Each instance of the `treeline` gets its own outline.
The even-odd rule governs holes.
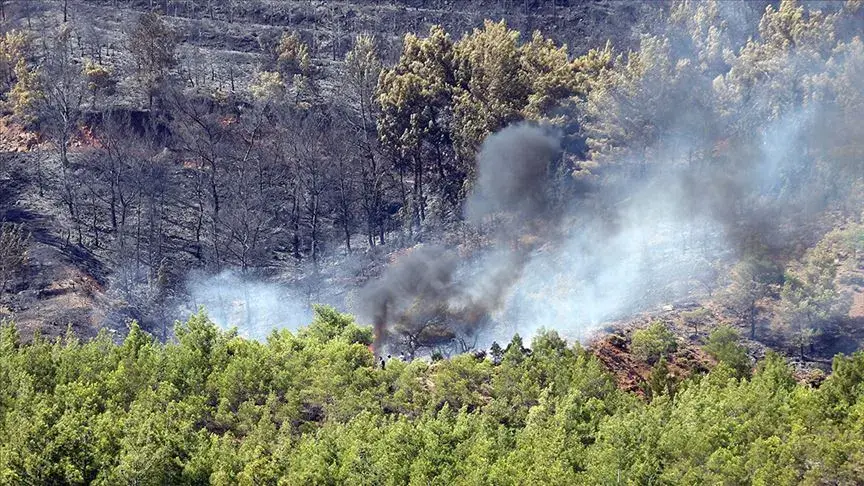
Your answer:
[[[527,349],[517,336],[505,349],[495,346],[489,354],[468,354],[434,362],[390,360],[380,367],[367,347],[372,331],[356,326],[350,317],[320,307],[311,325],[296,332],[274,331],[265,342],[250,341],[219,330],[201,314],[176,328],[176,342],[161,345],[135,326],[121,345],[104,336],[83,344],[71,335],[53,342],[38,338],[27,344],[20,343],[13,325],[0,328],[0,478],[4,484],[438,484],[856,484],[862,477],[864,441],[864,354],[835,358],[832,375],[817,388],[796,383],[782,359],[770,354],[753,372],[736,364],[735,340],[725,339],[717,368],[682,382],[656,367],[646,401],[621,390],[593,356],[578,345],[569,346],[553,332],[541,332]]]
[[[811,248],[807,249],[800,258],[789,261],[785,267],[755,252],[742,259],[730,268],[728,280],[715,297],[730,318],[748,326],[750,338],[764,338],[773,331],[786,339],[790,353],[798,354],[802,360],[815,353],[816,344],[821,340],[831,340],[857,334],[861,322],[850,316],[854,292],[858,291],[864,269],[864,227],[859,223],[832,230]],[[762,320],[759,315],[766,303],[774,314],[768,319]],[[693,322],[704,320],[706,316],[693,315]]]
[[[298,260],[317,261],[340,244],[349,251],[359,232],[368,247],[384,243],[393,231],[411,236],[429,226],[427,212],[438,222],[457,220],[478,147],[487,134],[526,117],[537,119],[563,99],[587,92],[586,80],[612,61],[610,48],[570,61],[566,50],[537,34],[523,46],[518,32],[493,22],[456,43],[437,26],[426,38],[406,35],[403,55],[396,66],[385,70],[372,36],[358,36],[339,73],[327,73],[310,58],[308,45],[295,33],[287,33],[269,48],[252,84],[243,90],[183,89],[183,83],[196,84],[178,77],[177,36],[160,15],[144,14],[127,38],[129,65],[91,60],[85,38],[73,26],[63,25],[38,53],[24,34],[14,31],[6,35],[8,83],[7,108],[43,131],[58,149],[61,169],[59,193],[72,229],[68,238],[95,250],[115,242],[131,211],[142,214],[142,220],[162,220],[163,209],[137,192],[151,195],[182,211],[187,248],[201,266],[215,270],[225,266],[267,267],[278,249]],[[132,94],[144,98],[147,112],[111,108],[107,101],[116,101],[118,84],[133,84]],[[68,155],[69,144],[81,136],[89,147],[71,161]],[[496,50],[495,59],[483,60],[483,51]],[[136,226],[135,235],[146,232]]]

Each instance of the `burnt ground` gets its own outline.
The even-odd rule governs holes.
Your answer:
[[[691,310],[696,306],[688,304],[679,308],[667,308],[662,311],[642,313],[630,319],[611,323],[597,333],[589,342],[588,348],[615,377],[620,389],[644,395],[644,390],[654,365],[632,355],[630,347],[631,338],[634,331],[646,327],[653,322],[659,320],[665,323],[676,336],[678,343],[678,350],[672,355],[667,357],[670,373],[680,381],[691,375],[704,373],[716,364],[715,360],[702,350],[701,346],[712,328],[719,324],[719,320],[715,323],[706,325],[698,334],[693,334],[693,329],[686,326],[679,315],[684,311]]]
[[[610,323],[590,340],[588,348],[615,377],[620,388],[641,395],[653,369],[652,365],[634,356],[629,348],[633,331],[646,327],[652,322],[659,320],[665,323],[676,336],[679,348],[668,360],[670,372],[679,380],[695,374],[702,374],[715,365],[716,361],[702,349],[711,331],[718,326],[728,323],[740,330],[741,345],[745,347],[754,367],[772,350],[784,355],[798,381],[817,386],[830,371],[833,358],[837,353],[850,354],[864,348],[864,289],[852,286],[844,290],[851,293],[853,303],[848,318],[839,324],[834,334],[818,336],[813,347],[806,350],[804,361],[798,355],[798,349],[770,325],[772,315],[766,306],[762,308],[757,319],[757,338],[752,340],[749,336],[749,326],[735,321],[710,301],[704,304],[713,314],[696,332],[682,320],[681,313],[698,307],[692,304],[676,307],[668,306],[662,311],[644,313],[627,320]]]
[[[13,291],[0,296],[0,320],[13,320],[26,341],[37,332],[51,338],[65,334],[69,328],[82,339],[93,338],[105,324],[108,299],[105,294],[107,270],[96,256],[65,238],[61,229],[64,224],[57,219],[61,210],[38,195],[35,165],[38,157],[43,157],[38,148],[30,152],[16,152],[14,148],[0,153],[0,220],[23,225],[30,234],[29,259],[25,273],[15,282]],[[662,310],[640,314],[626,320],[611,323],[592,340],[588,348],[613,373],[622,389],[641,394],[654,366],[635,357],[629,348],[632,332],[656,320],[664,321],[678,337],[679,350],[668,359],[671,373],[680,379],[705,372],[717,363],[701,349],[713,328],[724,323],[737,323],[707,299],[704,304],[714,315],[696,333],[684,323],[681,314],[698,306],[692,303],[669,305]],[[742,340],[754,364],[763,358],[770,348],[786,355],[799,380],[816,384],[830,369],[831,359],[836,352],[850,353],[862,348],[864,341],[864,287],[850,283],[845,290],[852,295],[852,306],[847,320],[835,335],[821,336],[804,361],[797,358],[795,348],[771,328],[770,305],[765,305],[759,315],[757,340],[748,339],[749,327],[739,324]],[[108,329],[120,337],[123,329]],[[26,134],[20,134],[20,141],[31,140]]]
[[[401,36],[408,31],[424,32],[431,24],[441,23],[456,37],[481,25],[484,18],[506,19],[509,25],[526,33],[534,29],[570,45],[572,53],[582,53],[611,39],[621,52],[634,45],[633,27],[650,19],[660,4],[599,1],[580,2],[416,1],[392,1],[314,2],[303,0],[263,0],[255,2],[207,2],[216,8],[196,8],[197,2],[134,0],[70,0],[72,22],[80,23],[84,44],[100,44],[100,55],[121,74],[129,62],[118,47],[136,16],[154,6],[167,5],[167,20],[182,36],[179,52],[185,63],[179,76],[198,88],[243,89],[266,56],[266,46],[285,31],[297,31],[309,43],[313,60],[324,78],[331,78],[356,33],[371,32],[378,37],[384,57],[391,62],[398,56]],[[51,336],[63,334],[69,325],[82,338],[94,336],[103,322],[105,271],[96,256],[66,239],[57,216],[61,210],[34,194],[33,168],[38,140],[31,134],[0,125],[0,219],[23,224],[32,234],[29,263],[25,276],[15,283],[15,292],[0,297],[0,319],[15,319],[25,339],[37,330]],[[696,336],[681,323],[678,309],[634,318],[610,326],[609,333],[597,338],[591,347],[625,387],[630,389],[649,376],[651,367],[634,359],[628,349],[630,332],[658,317],[670,324],[679,337],[682,351],[669,362],[674,374],[683,375],[711,364],[699,348],[710,330],[710,325]],[[854,288],[848,333],[821,337],[805,363],[794,363],[803,373],[812,368],[829,368],[832,353],[859,350],[864,336],[853,334],[864,328],[864,289]],[[12,0],[6,4],[17,26],[38,34],[58,24],[60,2],[38,2],[31,0]],[[770,331],[770,314],[765,311],[758,341],[743,339],[754,360],[762,358],[768,345],[791,356],[796,351]],[[105,103],[133,107],[144,102],[123,79],[116,95]],[[758,14],[765,2],[747,4]],[[720,315],[714,325],[729,319]],[[238,6],[229,11],[225,5]]]
[[[633,356],[629,349],[629,339],[617,334],[610,334],[592,343],[589,349],[615,377],[619,387],[623,390],[633,392],[639,395],[644,395],[644,388],[650,376],[654,366]],[[687,344],[682,347],[668,359],[669,372],[677,381],[692,375],[706,372],[717,363],[698,346]]]
[[[12,282],[13,290],[0,295],[0,320],[10,320],[15,322],[24,340],[30,339],[37,331],[48,338],[65,334],[69,327],[80,338],[87,339],[95,336],[103,320],[99,310],[105,275],[100,261],[89,252],[59,235],[59,225],[41,198],[29,192],[33,190],[33,167],[38,153],[0,153],[0,221],[21,224],[30,234],[27,267],[18,279]]]
[[[78,28],[76,35],[77,54],[94,58],[112,68],[119,80],[116,93],[105,98],[102,103],[120,106],[147,107],[147,101],[129,75],[135,63],[121,47],[126,41],[126,34],[140,14],[152,10],[165,14],[165,20],[179,35],[178,55],[181,60],[175,74],[188,87],[204,92],[243,92],[255,78],[256,71],[269,62],[271,48],[284,32],[296,32],[309,45],[311,60],[317,71],[316,81],[323,95],[339,89],[337,79],[341,63],[358,34],[373,34],[386,64],[396,62],[402,47],[402,38],[408,31],[424,35],[432,25],[442,25],[455,40],[483,25],[485,19],[506,20],[510,27],[520,30],[527,39],[535,29],[558,42],[568,44],[571,54],[582,54],[593,48],[602,48],[609,39],[620,53],[636,47],[639,37],[633,34],[633,29],[649,22],[667,6],[667,2],[627,2],[603,0],[572,2],[513,2],[494,0],[366,0],[344,1],[275,0],[194,2],[185,0],[70,0],[63,2],[36,0],[5,0],[8,26],[29,32],[37,38],[61,25],[63,4],[67,4],[69,21]]]

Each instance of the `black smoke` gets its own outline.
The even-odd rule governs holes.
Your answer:
[[[526,123],[521,123],[509,126],[489,136],[482,145],[477,158],[477,179],[474,189],[465,204],[465,216],[470,223],[479,224],[487,217],[494,214],[503,214],[518,222],[547,216],[552,207],[550,165],[560,151],[560,138],[549,130]]]
[[[417,247],[399,258],[394,264],[387,267],[380,278],[365,286],[360,293],[360,312],[372,320],[374,328],[374,346],[376,354],[380,354],[383,344],[388,338],[388,325],[397,323],[404,327],[402,331],[410,335],[421,333],[427,323],[417,321],[434,317],[439,303],[447,300],[453,291],[453,276],[457,266],[457,260],[443,247],[433,246]],[[411,322],[405,322],[411,316]],[[428,344],[424,342],[418,345]]]
[[[481,147],[477,160],[478,180],[464,207],[467,222],[480,226],[490,217],[496,218],[492,247],[501,249],[473,257],[473,261],[458,259],[456,249],[437,246],[421,246],[412,250],[386,269],[380,278],[365,286],[360,293],[361,313],[374,323],[377,353],[383,341],[409,339],[408,348],[430,347],[437,343],[457,338],[472,339],[490,322],[488,315],[502,305],[507,291],[519,277],[527,258],[529,246],[521,246],[512,239],[520,231],[552,216],[553,206],[550,194],[552,178],[550,165],[560,152],[560,138],[551,131],[531,124],[521,123],[506,128],[488,137]]]

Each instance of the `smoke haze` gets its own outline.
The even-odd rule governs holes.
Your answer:
[[[548,167],[560,156],[561,137],[547,130],[524,123],[512,125],[488,137],[477,156],[477,181],[465,204],[465,219],[492,238],[486,248],[468,254],[449,283],[445,298],[449,312],[460,313],[460,302],[488,313],[478,344],[485,346],[493,340],[509,340],[515,332],[529,338],[540,328],[553,328],[573,339],[584,339],[603,324],[664,305],[702,300],[716,284],[718,268],[761,248],[781,247],[801,235],[815,215],[851,196],[842,186],[826,184],[826,179],[841,174],[831,159],[818,157],[833,150],[820,135],[832,107],[815,104],[790,108],[778,117],[761,114],[754,124],[751,113],[740,114],[753,129],[748,133],[718,129],[741,122],[737,114],[689,111],[693,94],[672,95],[664,118],[651,121],[662,128],[648,146],[608,162],[601,170],[593,191],[573,195],[561,205],[548,196],[561,181],[553,179]],[[751,99],[753,106],[769,105],[770,100]],[[649,120],[656,114],[640,112],[634,117]],[[708,88],[712,80],[696,78]],[[629,111],[641,106],[636,103],[627,105]]]
[[[806,101],[778,99],[773,85],[755,85],[745,96],[731,87],[737,74],[721,56],[702,60],[682,38],[690,34],[668,31],[672,46],[649,37],[643,38],[644,63],[659,63],[640,80],[608,96],[613,101],[588,99],[586,105],[606,102],[599,116],[619,123],[626,144],[603,151],[588,191],[567,192],[568,180],[555,170],[576,156],[566,147],[569,134],[528,123],[517,123],[487,137],[477,156],[476,181],[462,208],[466,222],[485,238],[482,247],[421,245],[403,252],[381,275],[357,291],[351,310],[376,327],[376,347],[399,338],[412,340],[412,346],[431,348],[435,339],[473,338],[479,346],[510,339],[515,332],[529,338],[541,328],[553,328],[574,339],[584,339],[605,323],[665,305],[700,300],[717,284],[718,269],[756,249],[786,245],[804,230],[818,214],[838,205],[860,205],[854,182],[860,180],[860,164],[846,167],[832,157],[836,149],[853,142],[861,117],[841,118],[832,97]],[[216,320],[230,321],[237,297],[261,292],[247,314],[262,315],[261,325],[302,323],[309,314],[301,300],[266,286],[254,289],[239,283],[233,294],[205,281],[192,286],[194,303],[217,302],[222,311],[208,307]],[[814,67],[793,56],[778,59],[794,71],[790,77],[842,71],[856,87],[862,85],[861,70],[843,71],[843,62]],[[720,14],[730,23],[729,38],[744,40],[747,29],[736,24],[743,21],[723,6]],[[422,329],[438,329],[423,342]],[[709,67],[693,67],[697,61]]]
[[[384,272],[381,278],[367,285],[361,292],[362,307],[359,314],[373,321],[376,331],[376,342],[387,335],[387,327],[395,323],[401,324],[403,334],[412,335],[413,346],[424,347],[432,338],[419,339],[412,334],[420,334],[429,321],[439,319],[458,323],[454,331],[472,340],[490,315],[504,304],[504,296],[517,279],[526,261],[527,249],[506,249],[519,229],[529,223],[548,218],[551,206],[547,193],[551,188],[549,165],[560,150],[560,140],[548,131],[533,125],[523,123],[510,126],[486,138],[478,156],[478,178],[474,189],[465,204],[466,220],[479,225],[489,216],[501,215],[493,232],[495,240],[492,252],[476,256],[473,265],[464,262],[457,279],[457,251],[440,247],[419,247],[400,258]]]
[[[263,339],[274,329],[284,328],[295,329],[308,324],[312,317],[311,303],[293,288],[282,284],[245,278],[240,274],[227,270],[213,276],[195,275],[188,276],[186,284],[189,299],[180,308],[181,315],[188,315],[203,307],[212,321],[223,328],[236,327],[241,336],[257,339]]]
[[[506,213],[519,222],[525,222],[537,217],[545,217],[551,208],[548,192],[551,188],[549,165],[560,150],[560,138],[547,130],[528,124],[522,123],[509,126],[486,138],[477,157],[477,179],[474,188],[465,205],[466,220],[477,225],[486,217],[498,213]]]

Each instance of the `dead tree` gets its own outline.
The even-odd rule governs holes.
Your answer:
[[[27,260],[27,250],[29,238],[29,233],[26,232],[21,225],[9,223],[3,223],[0,227],[0,294],[4,293],[9,282],[13,280],[24,267]]]

